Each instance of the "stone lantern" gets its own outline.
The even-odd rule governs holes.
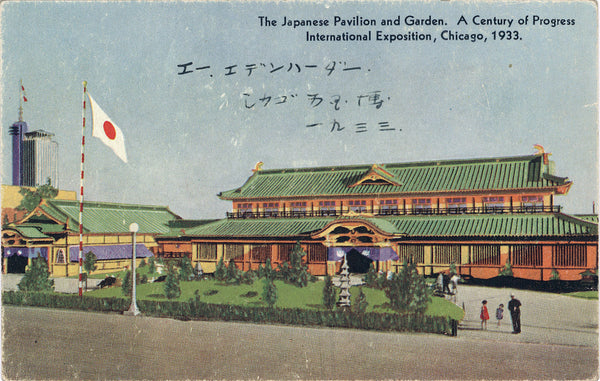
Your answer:
[[[339,299],[337,303],[337,307],[349,308],[351,304],[350,297],[351,295],[349,291],[350,287],[350,278],[346,256],[344,256],[344,262],[342,266],[342,270],[340,276],[340,290]]]

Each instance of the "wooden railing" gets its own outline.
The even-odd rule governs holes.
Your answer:
[[[560,206],[506,206],[502,207],[494,206],[487,207],[460,207],[438,208],[421,208],[417,209],[413,208],[383,209],[364,212],[380,216],[403,215],[450,215],[473,214],[517,214],[540,213],[558,213],[562,210]],[[294,211],[242,212],[226,212],[227,218],[239,218],[243,219],[264,218],[293,218],[316,217],[337,217],[343,214],[338,210],[305,210],[301,211]]]

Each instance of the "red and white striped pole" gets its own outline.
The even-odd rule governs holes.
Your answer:
[[[83,98],[82,121],[82,130],[81,153],[81,163],[80,192],[79,215],[79,250],[78,254],[79,272],[79,296],[82,296],[83,292],[82,252],[83,250],[83,226],[82,222],[83,214],[84,190],[84,174],[85,152],[85,129],[86,121],[85,117],[86,113],[86,101],[87,81],[83,81]]]

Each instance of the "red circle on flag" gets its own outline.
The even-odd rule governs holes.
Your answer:
[[[103,125],[104,130],[105,134],[110,140],[114,140],[116,137],[116,132],[115,128],[111,122],[109,121],[105,121]]]

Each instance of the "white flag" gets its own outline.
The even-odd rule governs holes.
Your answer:
[[[120,128],[115,124],[111,120],[93,99],[89,93],[88,94],[92,110],[92,136],[98,138],[106,145],[111,148],[118,157],[125,162],[127,162],[127,157],[125,148],[124,137]]]

